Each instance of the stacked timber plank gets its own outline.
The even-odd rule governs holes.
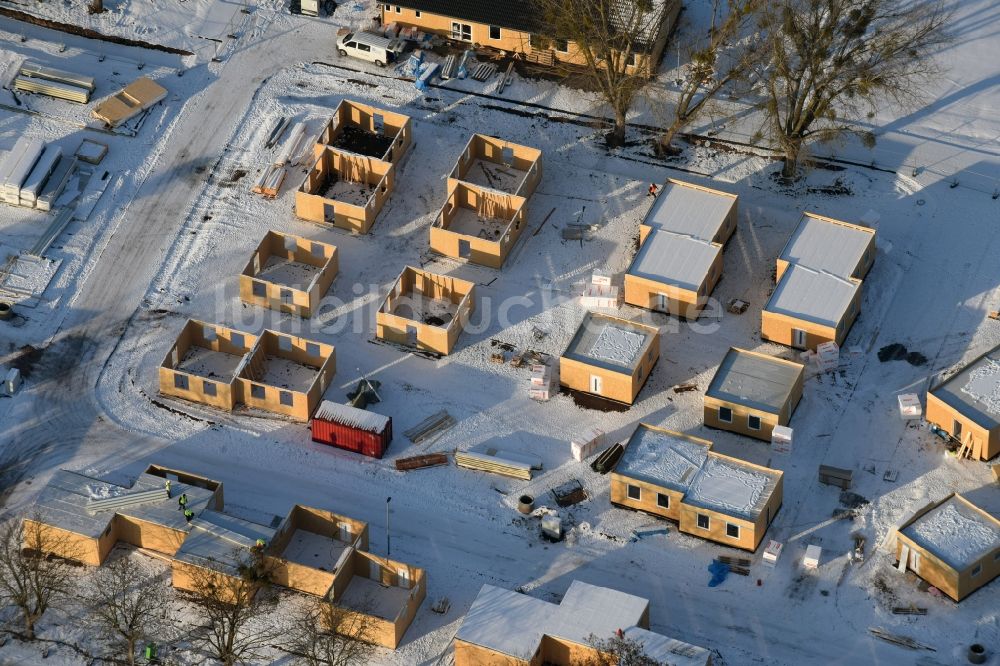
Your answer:
[[[164,99],[167,93],[166,89],[147,77],[140,77],[120,91],[98,103],[92,111],[92,115],[109,127],[116,127],[125,122]]]
[[[395,463],[396,470],[405,471],[449,464],[446,454],[440,453],[432,453],[397,459]]]
[[[421,422],[412,428],[403,433],[412,443],[417,444],[435,439],[439,435],[454,426],[456,422],[454,418],[445,410],[441,410]]]
[[[532,468],[530,464],[501,457],[497,455],[489,455],[484,452],[477,452],[471,451],[465,452],[457,451],[455,455],[456,464],[461,467],[503,475],[529,481],[532,477]]]
[[[90,97],[95,88],[94,78],[43,66],[37,63],[28,61],[23,64],[14,80],[14,89],[22,91],[44,94],[48,96],[84,104],[90,102]]]

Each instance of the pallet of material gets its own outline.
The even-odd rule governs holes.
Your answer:
[[[273,165],[268,165],[263,171],[260,177],[251,189],[252,192],[259,194],[267,198],[275,198],[278,194],[285,178],[286,174],[285,168]]]
[[[21,187],[40,158],[44,148],[44,143],[40,140],[21,137],[0,163],[0,197],[4,201],[15,205],[19,205]]]
[[[53,144],[45,147],[44,151],[21,188],[19,198],[20,206],[34,208],[41,193],[45,184],[53,173],[62,156],[62,149]]]
[[[446,454],[440,453],[433,453],[397,459],[395,462],[396,469],[400,471],[406,471],[444,465],[448,465],[448,460]]]
[[[532,468],[530,464],[477,452],[455,452],[455,458],[456,464],[461,467],[503,475],[529,481],[532,477]]]
[[[95,79],[91,77],[53,68],[43,66],[35,62],[27,61],[21,65],[20,74],[26,77],[36,78],[53,81],[84,89],[91,93],[95,90]]]
[[[63,83],[41,79],[35,79],[19,75],[14,78],[14,89],[19,91],[42,94],[51,97],[83,104],[90,102],[90,90]]]
[[[417,444],[434,438],[440,434],[454,426],[456,422],[454,418],[450,416],[446,410],[441,410],[421,422],[412,428],[403,433],[412,443]]]
[[[119,92],[99,102],[92,111],[92,116],[103,122],[109,127],[113,128],[118,126],[161,101],[166,97],[167,90],[147,77],[141,77],[131,83]]]
[[[35,207],[39,210],[46,211],[51,210],[55,202],[63,192],[74,172],[77,165],[77,158],[63,155],[48,179],[36,201]]]

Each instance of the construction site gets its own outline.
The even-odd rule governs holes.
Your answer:
[[[144,5],[128,2],[91,16],[84,7],[0,0],[0,471],[1,516],[43,536],[79,591],[125,561],[158,586],[172,630],[142,640],[177,665],[216,663],[201,637],[206,580],[222,604],[239,604],[234,590],[250,579],[262,612],[246,630],[270,636],[246,663],[289,663],[301,657],[288,624],[319,602],[341,620],[318,625],[317,645],[339,632],[366,645],[360,664],[590,664],[624,644],[656,662],[687,666],[1000,663],[996,568],[1000,535],[1000,294],[992,185],[972,189],[974,174],[992,172],[992,119],[973,117],[978,138],[960,136],[941,109],[888,121],[877,145],[817,146],[799,182],[781,179],[781,154],[752,139],[762,111],[740,94],[720,100],[726,123],[708,113],[666,156],[657,150],[662,120],[644,97],[628,115],[623,146],[604,141],[615,120],[593,92],[552,74],[561,44],[504,54],[509,7],[413,4],[343,3],[328,9],[303,3]],[[82,593],[52,602],[27,639],[15,604],[0,607],[0,663],[88,664],[118,658],[84,619],[93,614]],[[685,55],[670,36],[654,82],[672,100]],[[681,41],[707,31],[707,8],[688,2],[674,32]],[[980,65],[977,79],[953,72],[971,102],[991,108]],[[948,133],[962,150],[912,138]]]

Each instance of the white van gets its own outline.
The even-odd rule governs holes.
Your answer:
[[[366,32],[346,33],[337,43],[338,53],[342,56],[350,56],[371,62],[381,67],[393,62],[403,49],[403,44],[397,39],[391,39],[375,34]]]

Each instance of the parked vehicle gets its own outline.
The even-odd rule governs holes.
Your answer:
[[[338,53],[342,56],[349,56],[372,62],[378,66],[383,67],[390,63],[394,62],[403,49],[403,44],[397,39],[392,39],[368,32],[346,33],[337,43]]]

